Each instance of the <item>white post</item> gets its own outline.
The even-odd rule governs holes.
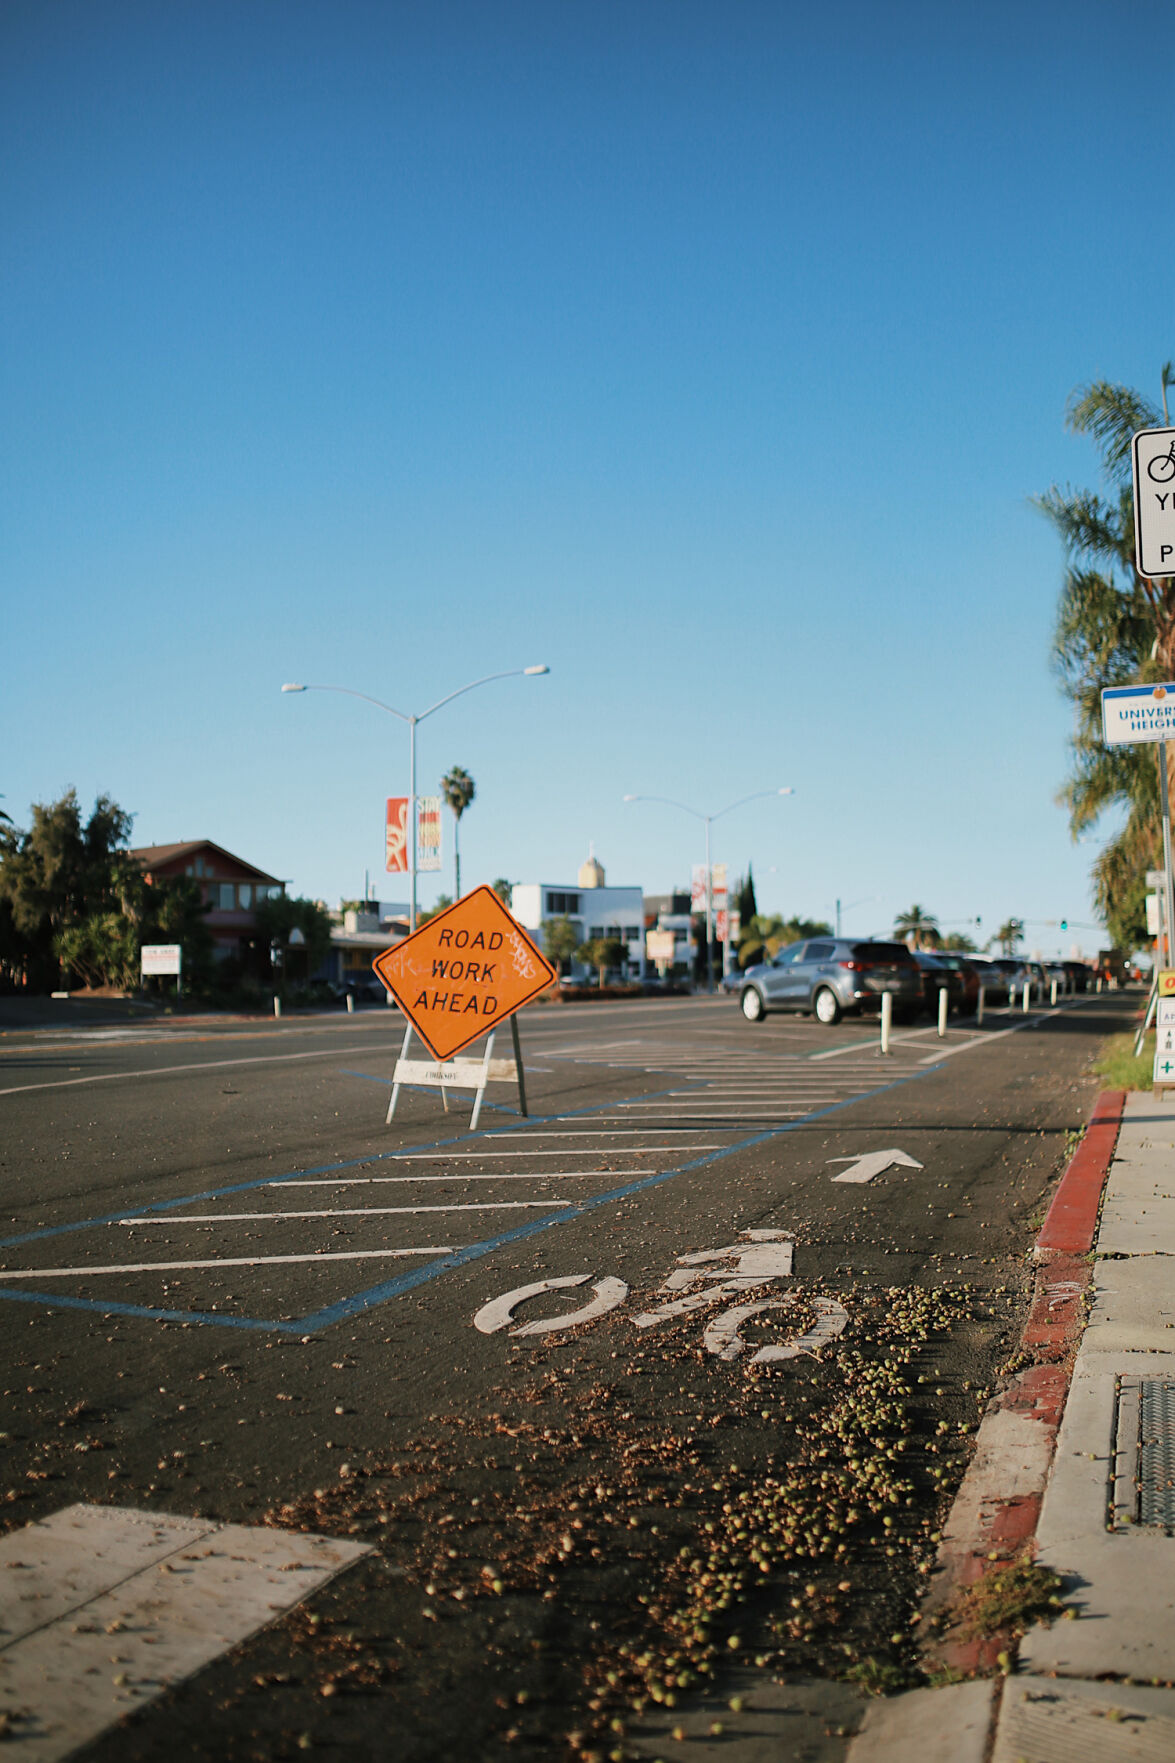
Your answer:
[[[976,1012],[976,1025],[981,1026],[983,1021],[985,1001],[985,987],[980,985],[978,994]]]
[[[1031,981],[1025,981],[1023,986],[1022,999],[1022,1012],[1026,1013],[1030,1010],[1031,989]]]
[[[352,992],[347,992],[345,1000],[347,1014],[353,1014],[355,1005],[354,996]]]
[[[944,1038],[947,1031],[947,1021],[949,1005],[949,995],[948,990],[945,986],[940,988],[938,999],[938,1019],[937,1030],[939,1038]]]
[[[1051,983],[1050,999],[1051,1005],[1053,1007],[1057,1006],[1058,994],[1058,988],[1056,979],[1054,977]]]
[[[273,1013],[276,1018],[280,1018],[282,1013],[282,1009],[280,996],[275,994],[273,997]]]
[[[410,934],[414,933],[417,927],[417,810],[416,787],[416,746],[415,742],[417,718],[414,714],[409,718],[410,738],[410,790],[408,820],[410,887]]]
[[[887,992],[882,994],[881,1005],[880,1049],[882,1055],[887,1055],[890,1050],[890,1037],[892,1021],[892,995]]]
[[[1103,985],[1103,980],[1100,974],[1097,976],[1095,989],[1098,994],[1102,993]]]

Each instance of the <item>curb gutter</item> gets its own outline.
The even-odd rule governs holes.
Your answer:
[[[1034,1247],[1035,1286],[1017,1357],[1022,1366],[989,1407],[978,1429],[975,1452],[946,1522],[925,1614],[941,1617],[956,1599],[989,1571],[1021,1555],[1033,1542],[1086,1313],[1086,1295],[1093,1279],[1089,1256],[1094,1243],[1102,1194],[1120,1128],[1126,1093],[1117,1089],[1099,1094],[1085,1136],[1065,1171]],[[926,1644],[933,1663],[966,1674],[993,1670],[1010,1645],[1006,1633],[969,1639],[951,1635],[949,1629]]]

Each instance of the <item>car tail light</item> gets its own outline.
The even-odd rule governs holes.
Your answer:
[[[839,965],[843,968],[855,972],[861,972],[868,971],[872,964],[856,960],[850,959],[839,962]]]

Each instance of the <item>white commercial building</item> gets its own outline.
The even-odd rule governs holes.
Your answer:
[[[580,869],[577,883],[518,882],[512,886],[511,911],[516,920],[543,945],[542,925],[546,919],[567,917],[584,943],[599,938],[616,938],[625,945],[629,965],[644,974],[644,896],[641,887],[607,887],[604,869],[592,853]]]

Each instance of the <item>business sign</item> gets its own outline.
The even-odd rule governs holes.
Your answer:
[[[1157,994],[1159,999],[1175,997],[1175,969],[1159,970],[1158,977]]]
[[[407,872],[409,868],[408,847],[408,818],[409,798],[387,798],[385,845],[385,868],[387,872]]]
[[[175,943],[162,945],[141,945],[141,972],[143,976],[178,976],[181,972],[182,951],[180,945]]]
[[[442,866],[441,837],[441,798],[437,796],[418,797],[417,806],[417,871],[439,871]]]
[[[655,963],[673,963],[675,955],[676,935],[672,930],[650,929],[646,934],[646,958]]]
[[[1175,1029],[1175,997],[1166,998],[1160,997],[1157,1004],[1157,1022],[1160,1028]]]
[[[1109,688],[1101,692],[1104,737],[1107,744],[1114,745],[1175,740],[1175,682],[1151,685]]]
[[[1175,575],[1175,427],[1137,431],[1132,440],[1136,561],[1140,573],[1150,580]]]
[[[503,1022],[557,978],[554,969],[487,885],[478,887],[374,960],[373,969],[436,1058],[446,1061]]]

